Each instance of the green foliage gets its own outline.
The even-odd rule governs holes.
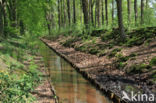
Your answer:
[[[151,66],[147,64],[136,64],[132,66],[131,66],[128,72],[131,73],[142,73],[147,70],[152,68],[151,67]]]
[[[111,46],[118,45],[133,46],[135,46],[140,45],[144,43],[148,43],[153,40],[150,40],[156,37],[155,33],[156,35],[156,27],[146,27],[148,28],[143,28],[135,29],[132,31],[128,32],[128,31],[126,32],[127,36],[127,37],[124,43],[122,42],[121,42],[119,33],[118,29],[113,29],[112,31],[108,31],[101,35],[101,37],[102,41],[106,42],[110,42],[108,43],[113,45]]]
[[[117,53],[121,51],[121,48],[116,48],[112,50],[108,56],[110,58],[114,57]]]
[[[120,54],[116,55],[116,56],[118,60],[118,61],[122,62],[126,62],[129,58],[129,56],[124,56],[121,54]]]
[[[147,28],[143,28],[135,30],[131,31],[133,32],[128,33],[128,37],[126,41],[127,41],[126,44],[128,46],[140,45],[143,44],[147,39],[149,43],[150,42],[150,38],[155,38],[156,37],[155,33],[156,35],[156,27],[149,27]]]
[[[107,32],[107,30],[101,29],[102,28],[98,29],[92,30],[91,34],[89,35],[94,36],[100,37],[102,33],[103,34]]]
[[[124,62],[119,62],[116,64],[116,68],[118,69],[122,69],[128,64]]]
[[[33,99],[30,93],[33,89],[34,85],[35,87],[37,83],[34,81],[38,78],[34,78],[33,76],[27,75],[25,74],[20,77],[18,77],[15,75],[10,75],[10,73],[0,73],[0,79],[1,83],[0,88],[1,93],[0,94],[0,102],[7,103],[17,103],[21,102],[24,103],[30,101],[28,102],[32,102]]]
[[[156,66],[156,56],[152,58],[150,62],[151,67],[152,66]]]
[[[17,37],[18,31],[19,33],[18,29],[17,29],[14,27],[9,26],[4,28],[4,33],[6,36]]]
[[[63,44],[63,46],[68,47],[72,47],[72,43],[76,42],[77,41],[81,39],[78,37],[71,37],[70,39],[66,40]]]
[[[5,68],[6,69],[5,73],[1,72],[0,73],[0,102],[5,103],[29,103],[33,102],[34,98],[33,99],[31,93],[33,90],[33,88],[37,86],[41,79],[39,75],[41,75],[41,73],[37,70],[38,66],[34,63],[33,58],[33,57],[27,54],[27,51],[31,52],[31,49],[36,52],[36,51],[37,50],[33,50],[36,44],[37,41],[31,42],[28,40],[32,40],[33,36],[32,38],[25,38],[21,37],[15,38],[12,37],[0,43],[4,48],[0,51],[0,57],[8,67],[8,68],[9,69]],[[26,69],[25,66],[20,62],[24,62],[22,61],[31,61],[29,66],[30,67]],[[29,46],[30,48],[28,48]]]

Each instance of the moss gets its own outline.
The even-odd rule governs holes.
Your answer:
[[[134,57],[138,55],[136,53],[132,53],[128,56],[130,57]]]
[[[107,30],[103,29],[95,29],[95,31],[94,29],[90,35],[93,36],[97,36],[98,37],[102,35],[100,34],[103,34],[107,32]]]
[[[155,83],[156,81],[156,75],[152,75],[154,76],[152,78]]]
[[[88,48],[88,46],[84,45],[83,45],[79,47],[75,47],[75,50],[85,52],[87,52]]]
[[[108,56],[110,58],[114,57],[117,53],[121,51],[121,48],[115,48],[115,50],[114,48]]]
[[[129,56],[124,56],[121,54],[117,54],[116,57],[117,57],[117,61],[122,62],[126,62],[129,58]]]
[[[99,53],[96,55],[100,57],[107,55],[106,54],[105,50],[99,50]]]
[[[148,42],[153,41],[151,39],[156,37],[156,27],[146,27],[148,28],[144,28],[133,30],[133,31],[128,33],[128,37],[129,36],[126,41],[127,41],[126,44],[127,46],[131,46],[140,45],[144,43],[145,42],[150,43]]]
[[[101,37],[102,41],[106,41],[112,39],[114,38],[112,37],[114,37],[112,32],[110,31],[106,32],[105,34],[101,35]]]
[[[133,46],[137,46],[143,44],[144,42],[147,43],[151,42],[154,37],[155,39],[156,35],[156,27],[149,27],[145,28],[141,28],[133,30],[134,31],[127,32],[127,29],[126,31],[127,37],[125,41],[126,42],[123,42],[121,41],[118,28],[111,30],[113,31],[108,31],[101,35],[101,37],[102,41],[106,42],[109,41],[109,43],[113,43],[114,45],[118,45],[122,46],[123,45],[131,47]]]
[[[89,51],[90,54],[97,54],[99,52],[97,48],[91,48]]]
[[[75,37],[73,37],[67,40],[63,43],[63,46],[68,47],[72,47],[72,43],[73,43],[79,40],[79,38]]]
[[[156,66],[156,56],[152,58],[150,62],[151,67],[152,66]]]
[[[137,45],[141,45],[144,41],[140,38],[142,37],[134,37],[132,38],[127,40],[126,45],[131,47],[132,46]]]
[[[121,69],[122,69],[128,64],[124,62],[119,62],[116,64],[116,68]]]
[[[151,66],[147,64],[136,64],[132,66],[131,65],[129,73],[142,73],[146,70],[152,69],[151,68]]]

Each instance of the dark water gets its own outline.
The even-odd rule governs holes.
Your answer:
[[[56,91],[57,96],[59,96],[59,99],[60,103],[111,103],[108,99],[95,88],[77,72],[76,71],[72,66],[63,59],[60,57],[54,52],[42,43],[41,43],[40,47],[40,51],[44,58],[44,59],[47,69],[49,69],[52,84],[54,87]]]

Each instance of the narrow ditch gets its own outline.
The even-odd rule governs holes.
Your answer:
[[[87,80],[87,77],[85,80],[84,75],[83,75],[77,71],[76,70],[73,66],[64,59],[56,54],[55,52],[46,45],[45,44],[41,44],[43,45],[40,45],[40,50],[42,57],[43,55],[45,65],[49,73],[50,77],[51,83],[54,87],[56,91],[56,93],[59,98],[59,103],[112,103],[112,101],[99,90],[95,87],[97,86],[93,86],[93,84]]]

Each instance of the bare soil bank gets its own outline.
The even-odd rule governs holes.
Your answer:
[[[156,88],[156,85],[145,77],[150,74],[149,73],[149,72],[142,75],[140,74],[130,75],[125,72],[125,71],[115,68],[113,61],[113,59],[109,59],[105,56],[100,57],[91,54],[78,51],[77,51],[73,48],[63,47],[60,43],[59,39],[52,41],[45,39],[41,39],[43,42],[57,53],[64,58],[70,63],[80,72],[96,85],[101,90],[105,92],[109,95],[110,98],[117,102],[121,102],[122,92],[122,90],[127,91],[125,92],[130,93],[130,91],[134,91],[137,93],[138,91],[142,91],[143,93],[147,93],[147,94],[155,92]],[[130,50],[126,49],[123,51],[127,52]],[[152,42],[151,46],[156,44]],[[147,50],[149,49],[147,48],[146,48]],[[156,54],[151,54],[154,55]]]

